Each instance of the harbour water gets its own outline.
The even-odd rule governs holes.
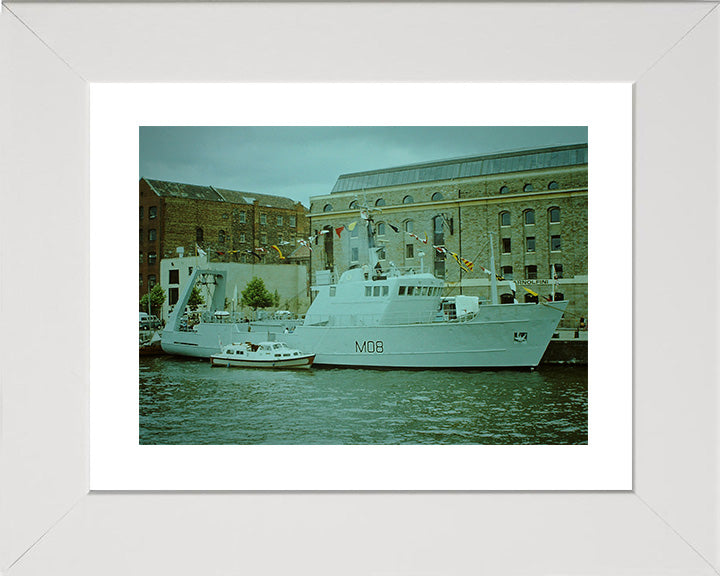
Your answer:
[[[298,444],[587,444],[588,418],[587,367],[546,366],[533,371],[500,371],[380,370],[313,368],[309,370],[287,371],[211,367],[209,361],[169,356],[140,357],[140,444]]]

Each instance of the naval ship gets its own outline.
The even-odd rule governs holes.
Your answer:
[[[442,298],[444,281],[427,272],[404,272],[392,266],[385,272],[379,267],[378,252],[381,248],[374,245],[373,221],[366,210],[369,263],[347,270],[334,283],[329,272],[316,276],[322,280],[314,286],[316,295],[302,322],[290,333],[283,333],[285,323],[270,325],[230,322],[225,311],[225,272],[208,269],[196,269],[171,315],[162,336],[162,349],[169,353],[208,358],[219,351],[223,344],[272,340],[286,342],[289,346],[315,355],[315,365],[378,368],[526,368],[538,365],[567,306],[567,301],[498,304],[497,300],[496,277],[491,269],[491,303],[481,303],[474,297]],[[194,284],[200,280],[213,284],[214,290],[210,308],[200,323],[190,328],[183,325],[182,316]]]

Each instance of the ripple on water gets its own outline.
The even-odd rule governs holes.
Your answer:
[[[587,444],[587,369],[577,367],[544,368],[534,371],[408,371],[402,370],[316,369],[305,371],[273,371],[212,368],[207,361],[170,357],[140,358],[140,443],[146,444]]]

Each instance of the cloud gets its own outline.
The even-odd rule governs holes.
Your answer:
[[[140,127],[140,176],[144,177],[286,196],[309,205],[309,196],[329,194],[338,176],[345,173],[378,169],[413,163],[497,152],[505,150],[587,142],[587,127],[412,127]]]

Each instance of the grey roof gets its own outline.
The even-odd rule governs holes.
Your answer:
[[[260,206],[269,206],[277,208],[293,209],[296,203],[291,199],[284,197],[223,189],[210,186],[204,186],[187,184],[143,178],[155,192],[158,196],[205,200],[238,204],[252,204],[257,199]]]
[[[227,202],[243,204],[252,204],[256,199],[260,206],[269,206],[277,208],[293,209],[296,203],[294,200],[284,197],[247,192],[242,192],[218,188],[214,188],[221,196]]]
[[[214,201],[223,201],[222,197],[210,186],[202,186],[171,182],[158,180],[144,179],[159,197],[174,197],[192,199],[198,199]]]
[[[588,144],[575,145],[544,148],[492,154],[416,164],[378,170],[340,175],[331,193],[333,193],[442,180],[507,173],[530,170],[588,164]]]

